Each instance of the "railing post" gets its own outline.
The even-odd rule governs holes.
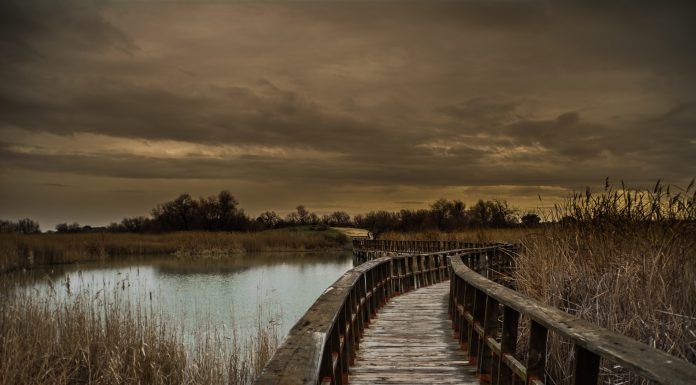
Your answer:
[[[367,272],[367,276],[368,280],[367,282],[368,286],[368,290],[369,290],[371,294],[369,299],[370,305],[370,310],[369,314],[370,320],[376,315],[377,310],[377,306],[376,279],[375,275],[377,269],[372,269]]]
[[[530,385],[533,380],[536,380],[544,384],[545,380],[546,348],[548,329],[534,320],[530,320],[530,330],[529,345],[527,365],[527,376],[526,383]]]
[[[349,294],[347,302],[347,317],[349,325],[349,329],[346,335],[346,344],[348,347],[349,356],[347,357],[349,365],[353,365],[355,357],[355,352],[358,348],[360,335],[360,331],[358,328],[358,318],[356,310],[357,306],[356,299],[356,289],[354,285]]]
[[[428,286],[434,283],[431,267],[431,261],[434,256],[432,255],[427,255],[423,257],[423,266],[425,278],[425,282],[424,286]]]
[[[415,256],[413,261],[414,263],[414,272],[415,282],[414,289],[417,289],[423,286],[422,274],[421,265],[421,260],[422,256],[420,254]]]
[[[492,297],[485,295],[485,311],[482,328],[483,328],[483,333],[479,350],[479,364],[478,369],[480,374],[480,378],[485,382],[492,383],[493,377],[497,377],[497,373],[493,370],[496,365],[494,364],[493,353],[487,342],[487,338],[495,338],[497,334],[497,322],[499,302]]]
[[[367,274],[363,273],[359,280],[360,292],[361,300],[360,298],[361,305],[360,310],[361,324],[361,332],[364,331],[365,325],[369,324],[370,318],[370,308],[369,299],[367,296],[368,289],[367,284]]]
[[[463,350],[468,351],[470,338],[469,340],[470,331],[473,326],[466,316],[467,312],[473,312],[474,292],[475,289],[464,280],[461,280],[460,293],[461,291],[461,303],[463,311],[460,320],[460,345]]]
[[[482,325],[485,312],[485,293],[484,293],[472,286],[470,286],[473,292],[473,298],[472,321],[469,326],[468,341],[469,339],[468,351],[470,364],[477,367],[479,358],[479,348],[482,338],[477,332],[476,327]]]
[[[456,304],[458,300],[458,290],[457,286],[459,282],[455,279],[450,280],[450,290],[448,304],[448,313],[449,317],[452,322],[452,326],[456,334],[458,326],[456,322],[457,316]]]
[[[514,375],[511,368],[504,362],[506,356],[512,356],[513,358],[516,349],[518,332],[519,312],[505,305],[503,313],[503,322],[501,338],[501,353],[498,359],[498,373],[497,380],[493,385],[510,385],[514,383]]]
[[[405,293],[404,284],[405,269],[404,264],[404,258],[399,258],[401,259],[396,260],[397,271],[398,277],[397,281],[398,283],[398,290],[399,294]]]
[[[341,383],[346,383],[348,379],[348,370],[350,355],[349,347],[351,346],[346,332],[347,328],[349,314],[346,314],[346,309],[350,307],[348,303],[344,303],[342,311],[338,315],[337,323],[334,327],[337,329],[338,341],[336,350],[338,353],[338,365],[337,374],[341,379]]]
[[[389,260],[388,267],[388,298],[390,298],[394,297],[395,293],[395,261],[393,258]]]
[[[404,275],[403,279],[404,283],[404,292],[412,290],[415,282],[415,277],[413,273],[412,263],[413,255],[412,253],[405,257],[403,261],[404,271]]]
[[[575,361],[573,373],[573,385],[596,385],[598,381],[600,358],[598,355],[580,346],[575,345]]]

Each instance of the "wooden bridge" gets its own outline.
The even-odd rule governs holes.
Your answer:
[[[637,341],[592,324],[527,297],[503,285],[513,265],[511,255],[516,249],[510,244],[477,244],[443,241],[385,241],[355,240],[354,253],[365,262],[346,273],[327,289],[295,325],[264,369],[256,384],[475,384],[549,384],[546,370],[552,358],[547,345],[550,333],[569,343],[568,354],[573,366],[572,384],[598,384],[600,361],[608,362],[653,383],[683,385],[696,385],[696,366]]]

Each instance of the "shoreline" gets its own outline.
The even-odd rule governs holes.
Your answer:
[[[175,258],[222,258],[258,252],[277,252],[281,253],[302,252],[319,252],[350,250],[350,244],[344,235],[336,231],[311,231],[302,229],[295,231],[270,231],[255,233],[220,233],[186,232],[155,234],[94,233],[82,234],[0,234],[0,275],[13,271],[82,262],[91,262],[135,256],[171,256]]]

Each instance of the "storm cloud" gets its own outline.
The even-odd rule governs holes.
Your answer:
[[[282,211],[302,202],[356,212],[377,208],[394,209],[442,197],[465,199],[497,197],[528,207],[539,193],[558,197],[568,190],[602,182],[606,176],[642,186],[661,179],[684,185],[696,174],[696,60],[696,7],[689,2],[665,1],[624,2],[468,1],[401,2],[389,1],[285,2],[169,2],[4,1],[0,6],[0,165],[0,217],[33,216],[49,227],[59,218],[103,223],[133,214],[184,191],[209,195],[222,188],[231,190],[251,213],[269,208]],[[81,185],[90,198],[76,199]],[[112,209],[104,209],[103,201],[113,201]],[[51,198],[41,198],[40,185]]]

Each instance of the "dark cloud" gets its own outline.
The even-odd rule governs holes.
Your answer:
[[[614,147],[611,139],[613,135],[607,135],[608,128],[600,125],[581,121],[579,113],[575,112],[566,112],[551,120],[540,120],[536,121],[524,120],[517,122],[503,128],[502,133],[511,136],[513,144],[529,145],[539,145],[557,155],[573,160],[598,156],[601,152],[609,150]]]
[[[375,189],[387,203],[426,202],[426,196],[403,195],[407,189],[460,189],[469,186],[518,186],[501,188],[506,194],[534,193],[540,185],[564,189],[603,180],[604,176],[646,182],[659,178],[680,182],[696,175],[696,90],[695,7],[691,2],[588,3],[575,1],[423,2],[327,2],[246,4],[161,2],[4,1],[0,6],[0,154],[3,182],[9,170],[26,170],[34,174],[33,186],[65,174],[146,183],[150,180],[194,181],[212,189],[251,185],[249,191],[280,181],[307,194],[330,187],[347,191]],[[123,196],[137,190],[115,187],[108,192]],[[326,202],[360,207],[346,198]]]
[[[101,52],[112,49],[117,49],[127,53],[137,50],[137,45],[125,34],[106,20],[100,13],[99,2],[88,2],[75,0],[61,1],[21,0],[22,1],[8,0],[0,3],[0,51],[3,55],[5,65],[12,65],[16,62],[39,61],[47,62],[56,56],[85,51],[94,51]]]
[[[486,100],[479,98],[474,98],[463,103],[441,107],[438,111],[454,119],[476,123],[498,124],[515,118],[519,119],[519,115],[515,111],[517,104],[511,101],[499,100]]]
[[[139,190],[113,190],[112,192],[120,194],[145,194],[145,191]]]

